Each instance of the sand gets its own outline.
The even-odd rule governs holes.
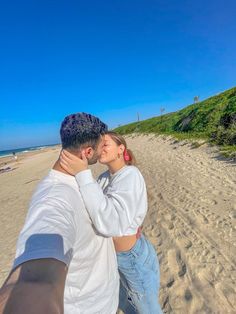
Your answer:
[[[180,142],[167,137],[150,135],[148,136],[133,136],[127,137],[127,141],[137,158],[139,167],[145,178],[147,184],[149,203],[149,210],[144,223],[143,231],[154,245],[159,257],[161,272],[160,302],[164,313],[236,313],[236,168],[234,163],[219,157],[216,147],[210,147],[205,144],[197,148],[193,148],[189,142]],[[16,240],[24,221],[31,195],[40,179],[46,174],[58,156],[59,148],[52,148],[24,157],[20,162],[12,163],[11,167],[16,169],[10,172],[0,174],[0,218],[0,286],[10,270],[14,256]],[[91,168],[97,176],[105,167],[98,164]]]

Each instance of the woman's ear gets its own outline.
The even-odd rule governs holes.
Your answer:
[[[122,143],[119,147],[119,151],[121,155],[124,153],[125,147]]]

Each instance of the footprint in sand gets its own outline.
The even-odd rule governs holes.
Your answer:
[[[170,249],[167,254],[168,266],[169,264],[170,271],[175,279],[176,276],[180,277],[184,276],[186,272],[186,265],[182,259],[180,251],[177,251],[173,249]]]
[[[172,230],[174,227],[174,223],[173,225],[172,221],[163,219],[161,223],[164,228],[167,229]]]
[[[183,248],[188,249],[192,246],[192,242],[191,241],[188,237],[180,232],[177,233],[176,241],[180,248]]]
[[[207,268],[204,268],[199,271],[198,276],[199,280],[204,284],[202,285],[206,285],[210,284],[213,285],[215,280],[215,275],[213,271],[211,269]]]
[[[153,228],[151,232],[151,236],[154,237],[160,237],[161,235],[160,227],[157,226]]]
[[[216,267],[214,272],[216,277],[218,277],[218,275],[222,273],[223,269],[223,266],[219,263]]]
[[[198,220],[201,225],[201,223],[208,224],[209,222],[209,221],[204,215],[200,213],[201,212],[197,210],[196,212],[195,210],[195,215],[197,220]]]
[[[236,219],[236,210],[234,210],[229,213],[229,217],[232,219]]]

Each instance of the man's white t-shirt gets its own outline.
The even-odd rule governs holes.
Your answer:
[[[52,169],[49,174],[38,186],[32,198],[29,210],[26,219],[25,224],[20,234],[17,244],[16,255],[13,268],[29,260],[44,258],[54,258],[63,262],[68,266],[68,272],[66,280],[64,296],[64,310],[66,314],[82,313],[91,314],[109,314],[116,313],[118,305],[119,283],[119,277],[117,267],[116,256],[112,239],[104,237],[98,234],[94,228],[86,210],[77,185],[75,178],[71,176]]]

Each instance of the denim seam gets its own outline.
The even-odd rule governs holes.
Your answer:
[[[145,290],[143,281],[142,277],[140,273],[140,271],[135,259],[133,259],[131,263],[132,263],[133,268],[136,270],[137,274],[138,275],[140,280],[143,293],[142,293],[135,291],[134,291],[131,289],[132,292],[137,294],[137,295],[141,297],[145,294],[144,292]]]

